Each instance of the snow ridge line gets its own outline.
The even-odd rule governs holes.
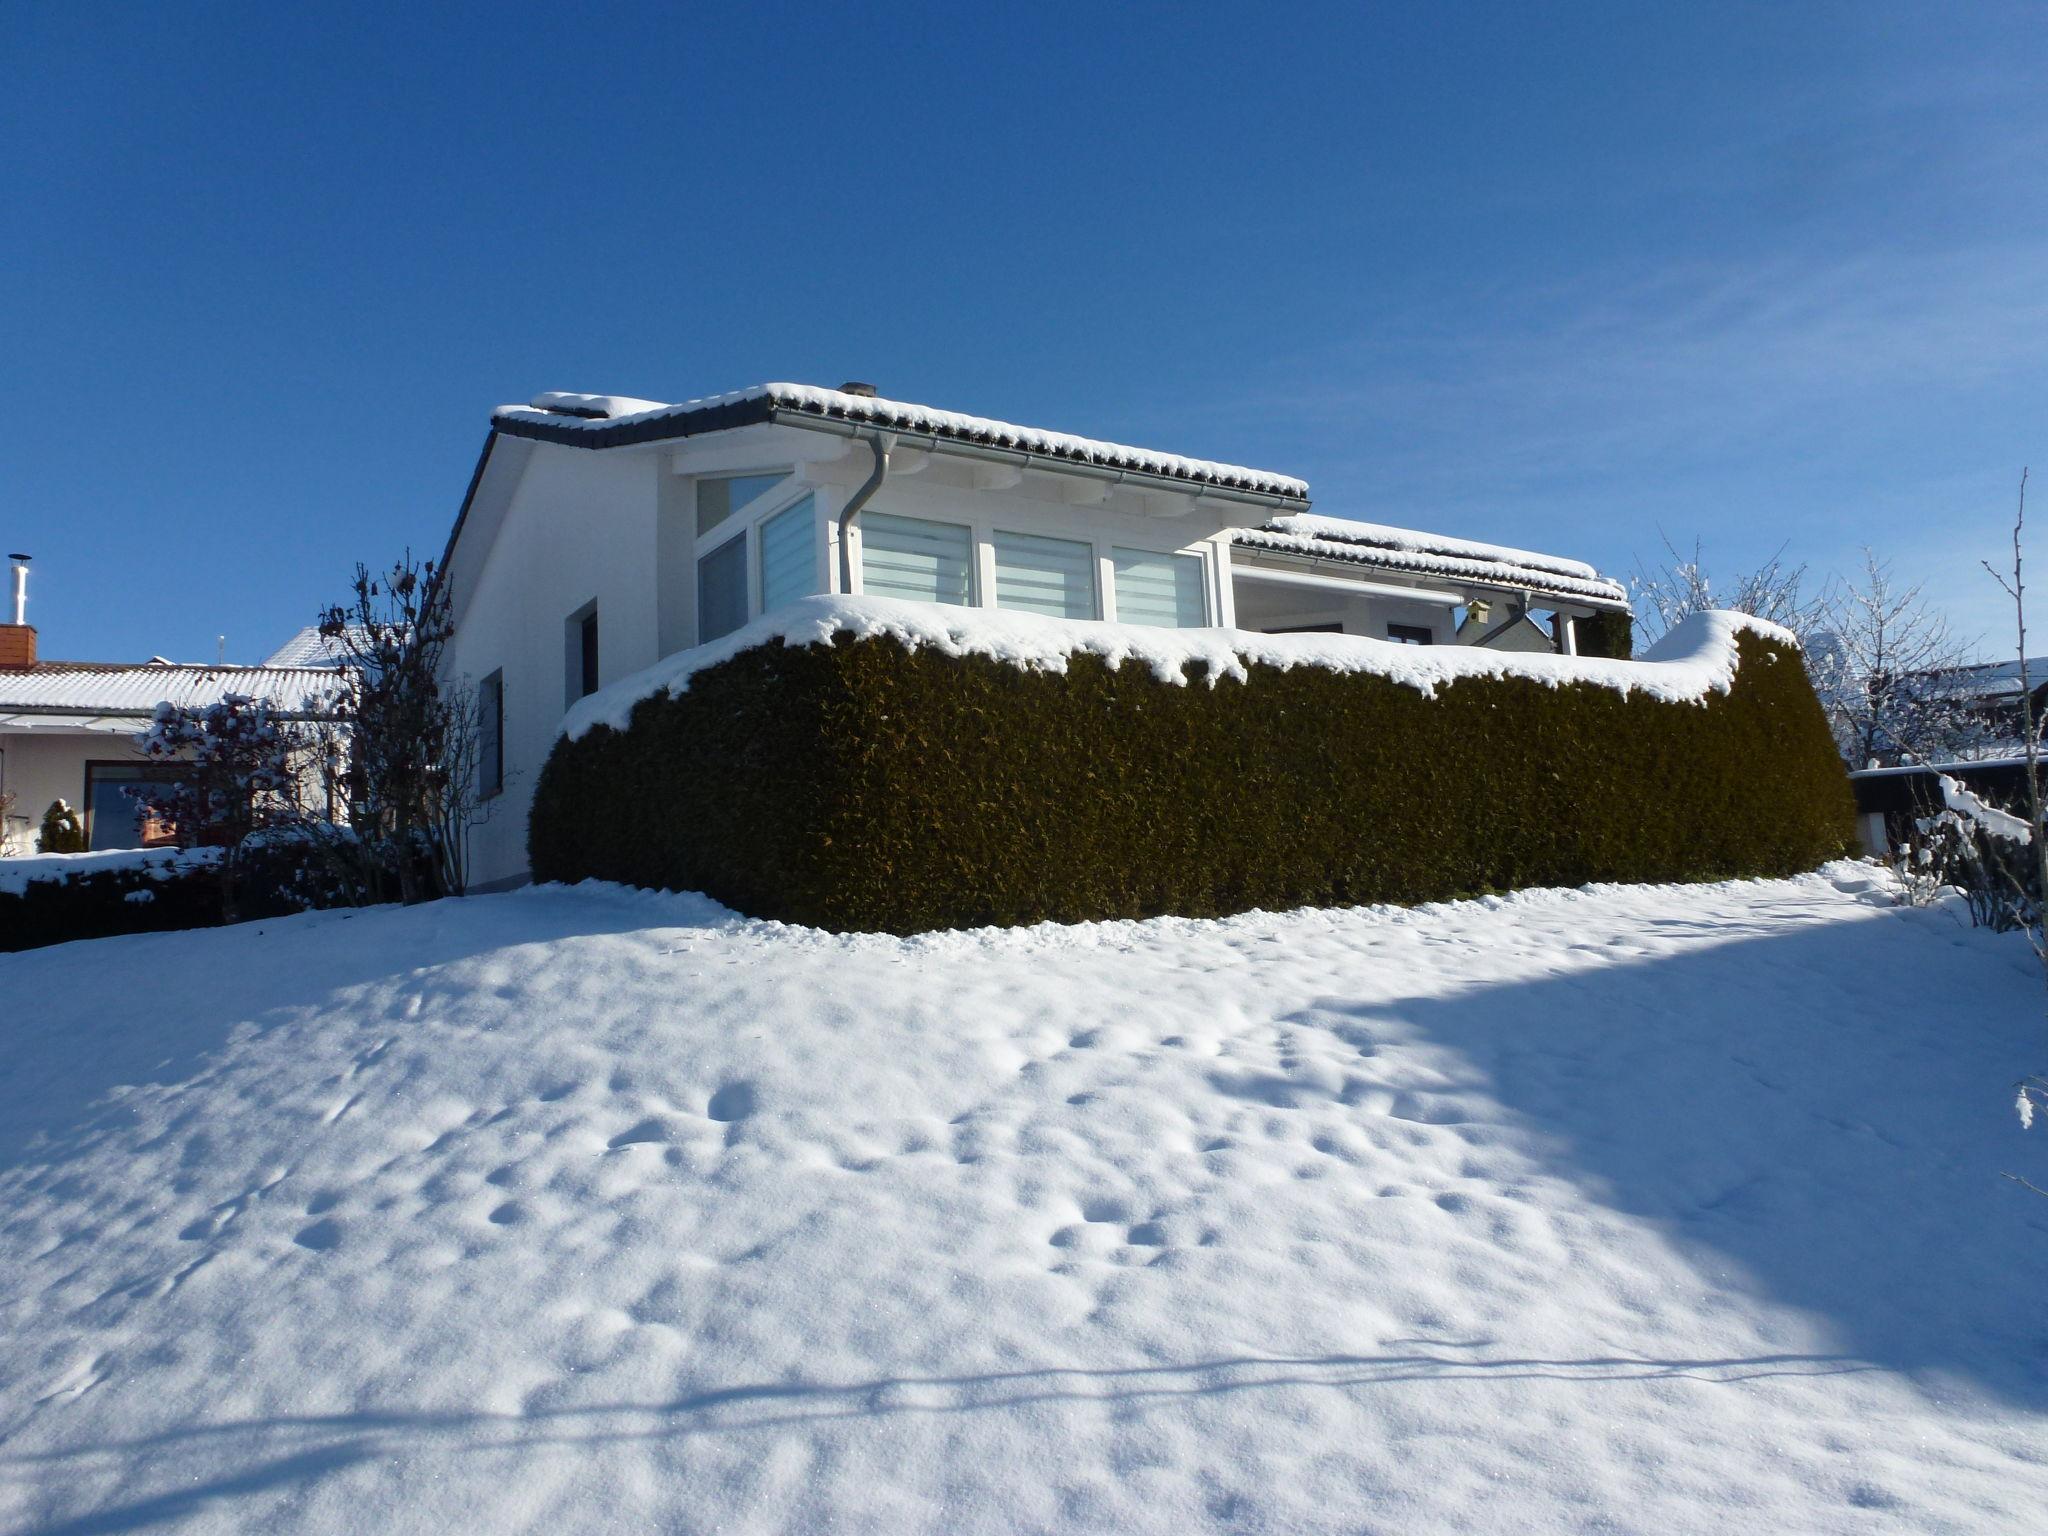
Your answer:
[[[1228,629],[1170,630],[870,597],[814,596],[795,601],[710,644],[673,654],[580,700],[564,717],[560,735],[576,741],[600,724],[623,731],[636,704],[657,694],[686,692],[693,676],[758,646],[832,644],[841,634],[856,640],[887,636],[914,650],[927,647],[949,656],[979,655],[1028,670],[1064,673],[1073,655],[1094,655],[1113,668],[1128,660],[1142,661],[1161,682],[1184,687],[1189,664],[1204,666],[1210,686],[1224,676],[1246,682],[1252,663],[1287,670],[1304,666],[1383,677],[1434,698],[1437,689],[1467,678],[1525,677],[1553,687],[1582,682],[1670,702],[1696,703],[1732,688],[1738,663],[1737,638],[1745,632],[1797,649],[1796,638],[1780,626],[1742,614],[1720,611],[1697,614],[1678,624],[1640,660],[1509,653],[1460,646],[1416,647],[1360,636],[1321,634],[1275,635]]]

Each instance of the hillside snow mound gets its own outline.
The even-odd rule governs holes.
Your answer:
[[[1944,910],[1899,910],[1867,867],[1844,865],[1788,882],[1542,892],[1450,905],[880,938],[840,937],[741,919],[702,899],[593,886],[66,946],[0,958],[0,1529],[54,1532],[1189,1532],[1982,1532],[2034,1530],[2048,1501],[2048,1396],[2040,1318],[2048,1203],[2000,1173],[2048,1184],[2048,1140],[2017,1128],[2009,1084],[2043,1062],[2038,978],[2023,942],[1971,931]]]

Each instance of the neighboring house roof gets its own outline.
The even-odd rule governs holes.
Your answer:
[[[773,383],[671,405],[613,396],[549,393],[529,404],[500,407],[491,417],[495,431],[592,449],[673,439],[754,424],[815,425],[830,423],[879,428],[905,436],[957,442],[1010,453],[1123,472],[1305,504],[1309,488],[1304,480],[1252,468],[1186,457],[839,390],[788,383]]]
[[[230,693],[258,698],[290,713],[318,713],[306,707],[308,698],[334,686],[338,674],[333,668],[262,665],[251,667],[155,662],[136,664],[51,661],[23,669],[0,669],[0,726],[24,722],[20,717],[147,720],[161,701],[194,708],[217,702]]]
[[[318,626],[309,626],[300,630],[261,664],[266,668],[323,667],[339,666],[349,660],[348,655],[337,639],[324,636]],[[363,633],[359,628],[351,627],[353,633]]]
[[[1628,610],[1627,589],[1584,563],[1524,550],[1445,537],[1419,531],[1316,515],[1292,515],[1276,518],[1255,529],[1236,530],[1232,541],[1242,547],[1358,564],[1391,571],[1565,598],[1597,608]]]
[[[1939,691],[1953,697],[1976,699],[1988,703],[2017,700],[2021,691],[2021,663],[2015,659],[1958,668],[1945,673],[1930,674],[1930,679],[1939,685]],[[2027,658],[2025,665],[2031,690],[2038,694],[2048,683],[2048,657]]]

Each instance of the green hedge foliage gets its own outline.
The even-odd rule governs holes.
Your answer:
[[[1141,664],[1075,656],[1063,676],[871,638],[807,647],[756,647],[694,676],[686,692],[642,701],[624,732],[602,727],[556,746],[539,780],[528,833],[535,877],[701,890],[743,912],[844,931],[889,931],[1438,899],[1527,886],[1789,875],[1850,851],[1854,828],[1850,787],[1797,654],[1745,633],[1734,691],[1681,705],[1585,683],[1553,688],[1528,678],[1464,679],[1430,697],[1376,676],[1252,666],[1248,680],[1165,684]]]

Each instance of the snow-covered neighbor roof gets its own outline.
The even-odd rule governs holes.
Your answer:
[[[324,636],[317,626],[307,626],[296,633],[282,646],[265,659],[262,665],[268,668],[321,667],[337,666],[346,660],[346,655],[335,639]]]
[[[890,636],[911,649],[931,647],[947,655],[981,655],[1025,669],[1063,673],[1072,655],[1096,655],[1112,666],[1136,659],[1164,682],[1184,685],[1188,664],[1201,664],[1212,684],[1223,676],[1245,679],[1253,662],[1285,670],[1303,666],[1381,676],[1429,695],[1464,678],[1523,676],[1554,686],[1581,681],[1669,701],[1695,702],[1732,687],[1737,663],[1736,637],[1745,630],[1796,647],[1790,631],[1747,615],[1717,611],[1694,615],[1673,628],[1641,659],[1633,661],[1500,651],[1470,646],[1410,646],[1363,636],[1319,633],[1271,635],[1240,630],[1155,628],[872,597],[814,596],[795,601],[711,644],[676,653],[579,701],[564,717],[563,733],[574,740],[599,723],[623,729],[635,704],[658,693],[685,691],[693,675],[758,645],[829,645],[838,637]]]
[[[591,447],[622,446],[766,422],[832,421],[880,428],[915,437],[929,437],[1266,497],[1305,502],[1309,488],[1304,480],[1247,467],[1192,458],[834,389],[789,383],[772,383],[668,405],[625,397],[549,392],[527,405],[505,405],[493,413],[493,425],[499,432]]]
[[[229,666],[159,662],[140,664],[109,664],[82,662],[44,662],[27,669],[0,669],[0,718],[15,714],[147,717],[161,701],[184,707],[205,706],[233,693],[261,699],[280,709],[300,711],[308,698],[333,687],[337,674],[333,668],[300,666]]]
[[[1625,587],[1582,562],[1515,548],[1453,538],[1420,531],[1325,516],[1304,514],[1277,517],[1257,529],[1237,530],[1232,542],[1244,547],[1349,562],[1408,573],[1568,598],[1594,607],[1624,609],[1629,606]]]

